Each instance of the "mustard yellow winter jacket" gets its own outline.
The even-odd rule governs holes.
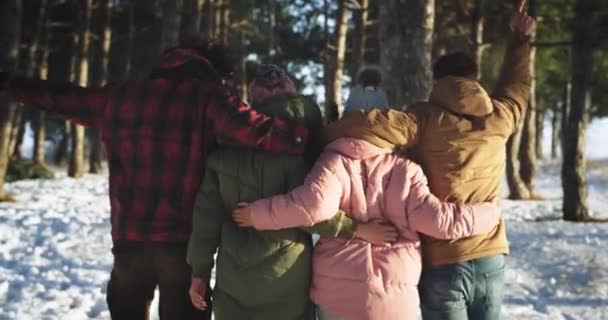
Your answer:
[[[498,198],[505,170],[507,140],[525,115],[530,92],[529,51],[528,39],[522,35],[514,35],[510,40],[500,78],[494,91],[490,96],[478,82],[467,78],[445,77],[435,81],[428,102],[412,105],[404,112],[392,110],[376,110],[366,113],[351,113],[341,120],[329,125],[324,131],[328,142],[344,136],[363,139],[381,147],[394,147],[407,151],[409,156],[421,164],[428,178],[431,191],[441,199],[457,203],[478,203]],[[487,234],[454,241],[439,240],[423,237],[423,256],[426,265],[451,264],[495,255],[508,253],[504,219],[494,230]]]

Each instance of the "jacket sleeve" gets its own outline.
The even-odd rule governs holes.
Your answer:
[[[29,79],[20,77],[16,77],[9,79],[6,73],[0,73],[0,83],[8,82],[6,85],[8,96],[12,99],[44,110],[55,116],[76,121],[84,125],[95,126],[101,121],[104,114],[107,97],[107,88],[86,88],[70,84],[63,84],[53,83],[47,80]]]
[[[323,136],[324,143],[330,143],[340,138],[347,137],[364,140],[382,148],[393,148],[398,147],[403,150],[408,149],[417,143],[420,135],[421,129],[420,117],[417,112],[382,109],[373,109],[372,111],[366,112],[349,112],[340,120],[330,124],[324,129]]]
[[[187,261],[190,265],[192,269],[192,276],[209,279],[214,265],[214,256],[220,243],[222,226],[224,221],[223,210],[223,202],[219,190],[219,181],[217,173],[208,167],[206,171],[204,180],[197,194],[193,213],[192,232],[188,243],[187,256]]]
[[[348,239],[353,239],[357,226],[357,222],[345,214],[347,213],[340,210],[334,217],[329,220],[318,223],[311,227],[301,227],[300,229],[308,233],[316,233],[323,237],[328,237]],[[291,190],[302,184],[308,171],[309,167],[308,163],[303,159],[299,159],[299,161],[289,161],[287,171],[287,180],[288,190]]]
[[[429,191],[427,180],[420,166],[416,166],[411,179],[411,187],[406,202],[406,213],[411,228],[417,231],[438,239],[456,239],[476,235],[488,233],[498,224],[500,217],[500,208],[490,203],[484,203],[472,205],[460,204],[455,204],[441,201]]]
[[[491,96],[495,107],[495,114],[502,118],[507,128],[509,134],[513,132],[524,116],[529,103],[531,85],[530,66],[530,50],[529,37],[521,34],[512,34],[506,52],[505,57],[498,82]]]
[[[238,96],[228,94],[224,92],[210,93],[215,96],[207,101],[207,116],[214,131],[217,142],[220,146],[254,148],[275,153],[285,153],[295,155],[300,155],[304,153],[308,137],[308,129],[304,126],[290,123],[275,117],[271,117],[258,113],[240,100]]]
[[[336,160],[337,154],[323,154],[302,185],[296,188],[287,194],[259,200],[252,203],[250,207],[254,227],[259,230],[275,230],[296,227],[310,227],[319,222],[331,219],[338,212],[342,191],[342,185],[339,179],[332,170],[331,162]]]

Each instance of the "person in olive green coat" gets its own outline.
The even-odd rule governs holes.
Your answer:
[[[343,213],[308,230],[288,229],[279,231],[259,232],[252,228],[240,228],[231,221],[232,209],[240,202],[247,202],[287,192],[303,183],[311,164],[301,157],[251,150],[223,149],[209,156],[204,180],[197,196],[193,219],[193,228],[188,248],[187,259],[192,268],[193,281],[190,291],[193,304],[200,308],[205,308],[204,297],[215,261],[214,256],[217,250],[216,282],[213,291],[213,311],[216,320],[240,320],[245,319],[276,320],[315,320],[314,307],[309,298],[309,288],[311,276],[312,242],[310,232],[318,233],[322,236],[349,238],[356,236],[375,242],[391,241],[397,236],[392,228],[375,223],[358,225]],[[250,88],[253,107],[259,112],[304,124],[313,132],[319,132],[323,124],[319,108],[311,99],[295,93],[295,87],[283,70],[271,65],[261,65]]]

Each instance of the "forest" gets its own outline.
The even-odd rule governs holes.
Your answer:
[[[432,83],[431,66],[438,57],[448,52],[461,51],[468,53],[481,65],[479,80],[490,89],[498,76],[509,32],[508,20],[515,1],[463,0],[448,1],[418,0],[399,1],[395,0],[276,0],[4,0],[0,5],[0,70],[29,77],[76,83],[83,87],[112,85],[136,78],[146,77],[163,50],[177,45],[182,38],[196,33],[224,44],[239,57],[238,85],[243,99],[247,100],[246,83],[258,63],[276,63],[286,68],[303,93],[313,95],[322,107],[327,121],[339,118],[351,81],[363,66],[377,65],[385,76],[383,87],[393,108],[400,109],[427,98]],[[533,72],[533,91],[525,121],[511,138],[507,147],[507,179],[510,199],[521,200],[543,199],[536,189],[535,179],[539,162],[543,161],[542,134],[548,125],[551,131],[550,158],[562,160],[561,179],[564,192],[563,219],[573,221],[593,221],[588,209],[585,150],[585,130],[590,121],[608,114],[608,2],[599,0],[529,0],[527,10],[537,21],[537,28],[533,35],[530,61]],[[104,156],[100,136],[94,130],[69,122],[48,117],[41,111],[2,100],[0,104],[0,199],[10,202],[14,198],[5,192],[4,183],[15,170],[46,177],[47,165],[66,167],[70,177],[78,178],[87,173],[102,174]],[[33,154],[21,154],[20,149],[29,132],[33,132]],[[49,142],[57,148],[44,148]]]

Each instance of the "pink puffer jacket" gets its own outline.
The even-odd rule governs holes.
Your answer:
[[[327,147],[303,185],[288,194],[255,201],[250,207],[255,228],[259,230],[274,230],[293,227],[308,226],[330,219],[340,208],[357,221],[366,222],[373,219],[387,220],[398,228],[399,240],[391,246],[374,246],[359,240],[321,239],[314,250],[313,271],[311,298],[330,314],[350,320],[383,319],[414,319],[418,305],[417,287],[422,266],[418,231],[436,238],[453,239],[489,232],[498,224],[500,209],[493,204],[459,205],[441,202],[429,192],[426,179],[420,167],[412,162],[362,140],[343,138],[334,142]]]

